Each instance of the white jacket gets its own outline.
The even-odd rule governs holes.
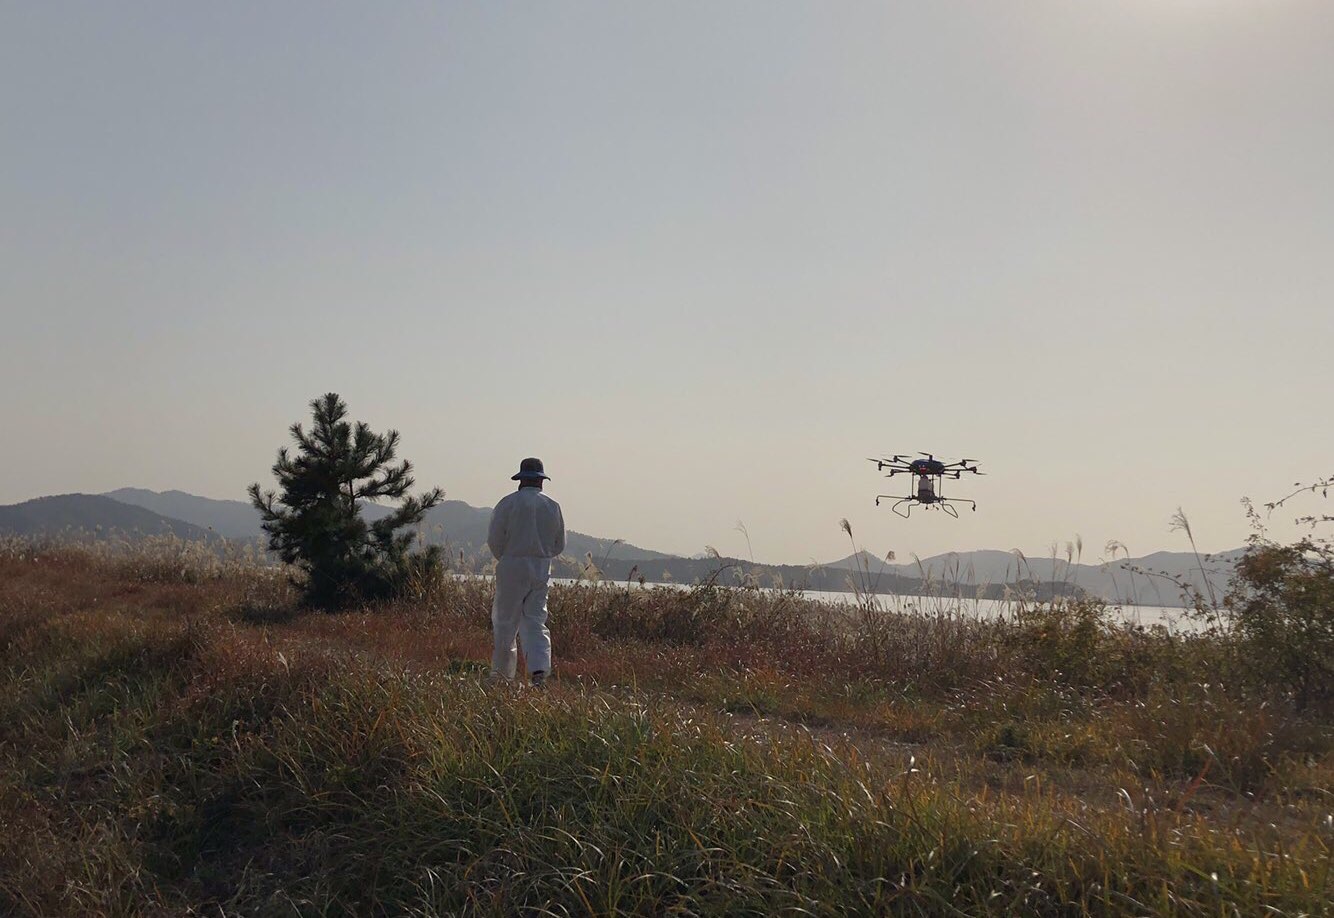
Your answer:
[[[492,513],[488,536],[488,547],[495,558],[539,558],[550,559],[558,556],[565,550],[565,526],[560,505],[536,487],[525,487],[512,492],[498,502]]]

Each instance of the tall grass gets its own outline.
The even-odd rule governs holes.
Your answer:
[[[240,567],[143,577],[155,568],[76,549],[7,545],[0,556],[0,914],[964,914],[968,915],[1315,914],[1329,913],[1331,745],[1327,718],[1298,714],[1280,698],[1215,678],[1220,638],[1118,626],[1095,604],[1032,605],[1014,619],[884,614],[878,618],[780,593],[706,585],[689,591],[577,583],[552,590],[557,682],[545,693],[485,688],[491,586],[484,580],[446,580],[395,606],[336,615],[301,614],[281,577]]]

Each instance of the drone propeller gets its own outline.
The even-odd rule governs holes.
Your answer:
[[[946,464],[948,468],[956,468],[960,473],[965,471],[977,474],[982,474],[977,467],[978,460],[970,458],[965,458]]]

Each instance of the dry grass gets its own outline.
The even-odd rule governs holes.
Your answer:
[[[241,560],[189,559],[169,551],[4,544],[0,557],[0,914],[778,914],[1329,914],[1334,761],[1330,719],[1233,680],[1224,638],[1115,627],[1096,605],[1036,606],[1010,622],[896,615],[810,603],[792,594],[714,588],[642,590],[603,585],[558,586],[551,596],[557,675],[548,693],[485,689],[491,587],[485,580],[450,580],[393,607],[331,615],[301,613],[285,580]]]

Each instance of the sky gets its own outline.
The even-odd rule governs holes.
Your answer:
[[[925,2],[177,3],[0,3],[0,502],[137,485],[241,500],[250,481],[271,482],[270,464],[313,397],[334,390],[374,429],[397,428],[420,483],[481,507],[496,502],[522,456],[543,457],[570,528],[675,553],[720,552],[780,563],[847,555],[846,517],[859,546],[904,557],[986,547],[1041,553],[1079,537],[1090,561],[1114,538],[1136,555],[1189,546],[1167,523],[1181,506],[1203,551],[1238,546],[1249,532],[1239,498],[1268,500],[1333,469],[1334,315],[1334,5],[1324,0],[1058,0]],[[894,515],[873,498],[905,487],[882,479],[866,457],[919,451],[978,458],[987,476],[948,484],[945,493],[977,499],[976,513]]]

